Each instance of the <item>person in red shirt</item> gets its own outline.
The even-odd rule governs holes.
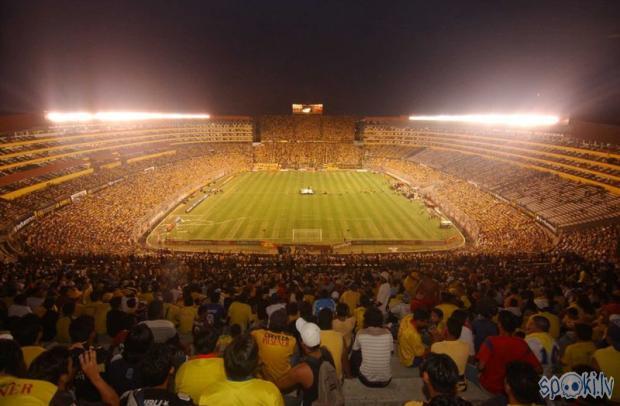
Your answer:
[[[478,365],[477,370],[474,368],[468,368],[466,375],[468,380],[493,394],[502,394],[504,391],[504,383],[506,372],[506,367],[510,362],[517,361],[525,362],[533,366],[538,373],[542,372],[541,366],[535,355],[533,354],[525,340],[513,335],[518,325],[518,320],[510,311],[501,311],[498,316],[499,332],[499,336],[490,336],[483,342],[476,356]]]

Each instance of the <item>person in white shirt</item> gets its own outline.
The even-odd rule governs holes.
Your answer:
[[[383,327],[383,316],[380,310],[375,307],[369,307],[365,313],[364,320],[365,328],[359,331],[355,339],[353,346],[353,351],[361,351],[361,363],[357,372],[357,364],[354,368],[358,374],[360,382],[366,386],[371,387],[384,387],[390,384],[392,378],[391,371],[391,353],[393,350],[393,338],[389,330]]]
[[[469,356],[472,357],[476,355],[475,351],[474,338],[472,330],[467,325],[468,317],[467,312],[461,309],[456,309],[453,313],[451,317],[457,319],[461,323],[462,327],[460,337],[459,335],[458,340],[465,342],[468,346],[469,350]]]
[[[27,299],[24,294],[19,294],[14,297],[14,303],[9,306],[8,311],[8,317],[22,317],[28,314],[32,313],[32,309],[26,304]]]

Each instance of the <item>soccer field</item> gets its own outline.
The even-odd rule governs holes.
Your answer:
[[[209,195],[187,214],[186,208],[199,201],[202,194],[179,206],[154,231],[149,239],[152,246],[156,234],[160,236],[160,244],[211,244],[217,241],[257,242],[279,244],[340,244],[350,241],[373,241],[382,245],[421,245],[417,249],[445,249],[447,245],[461,245],[463,238],[457,228],[439,228],[440,218],[429,216],[429,211],[420,200],[411,201],[391,189],[386,175],[368,172],[345,171],[308,172],[304,171],[268,171],[241,173],[221,183],[221,192]],[[312,188],[314,195],[300,195],[301,188]]]

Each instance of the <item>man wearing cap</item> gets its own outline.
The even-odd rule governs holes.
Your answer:
[[[318,382],[319,372],[321,365],[324,361],[328,361],[334,364],[328,351],[322,351],[321,346],[321,332],[319,326],[313,323],[307,322],[302,318],[299,318],[296,323],[296,328],[300,334],[301,342],[301,347],[304,353],[304,357],[301,362],[292,368],[275,383],[281,390],[288,391],[299,386],[302,392],[302,406],[310,406],[318,397]]]
[[[529,318],[528,322],[532,320],[536,316],[541,316],[547,319],[550,326],[549,330],[549,334],[556,340],[560,337],[560,320],[558,316],[554,314],[549,311],[549,302],[547,298],[543,297],[538,297],[534,299],[534,303],[538,309],[538,313],[533,315]]]
[[[616,384],[614,385],[611,400],[614,402],[620,402],[620,386],[618,383],[620,380],[620,318],[611,319],[606,334],[606,340],[609,345],[608,347],[595,351],[593,355],[593,366],[595,369],[603,372],[607,378],[613,377]]]

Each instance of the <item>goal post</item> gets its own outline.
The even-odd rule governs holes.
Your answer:
[[[319,228],[315,229],[292,229],[292,241],[295,243],[313,243],[322,242],[322,229]]]

